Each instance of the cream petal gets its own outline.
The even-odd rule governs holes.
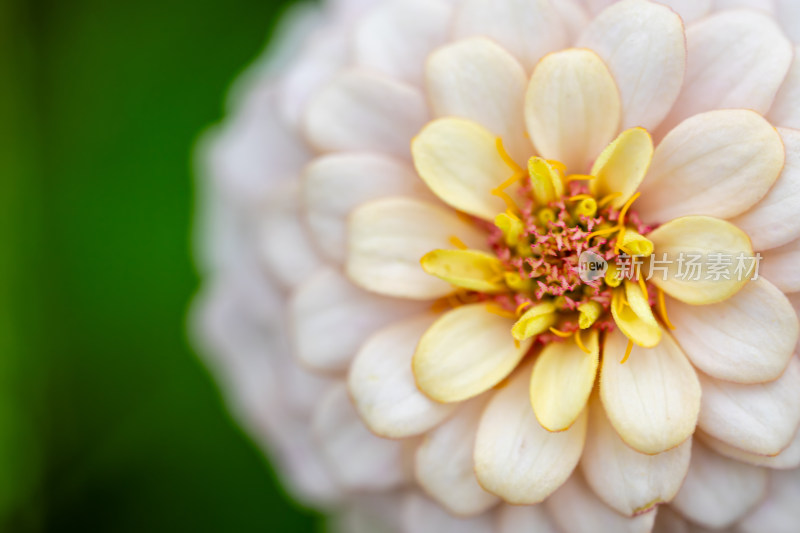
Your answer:
[[[751,513],[743,518],[737,525],[738,531],[742,533],[762,533],[766,531],[773,533],[795,533],[800,522],[800,507],[798,503],[800,499],[800,470],[771,472],[768,489],[769,497],[765,499],[763,503]]]
[[[628,516],[638,515],[651,509],[660,503],[669,502],[679,490],[689,467],[691,452],[691,437],[675,448],[656,455],[648,455],[640,453],[631,448],[622,440],[608,421],[599,398],[593,397],[589,409],[589,424],[585,449],[581,461],[581,468],[587,482],[601,500],[617,511]]]
[[[320,271],[298,288],[292,296],[289,303],[290,330],[296,355],[303,364],[315,369],[329,372],[344,371],[363,342],[373,333],[392,322],[424,312],[428,304],[423,302],[405,302],[368,293],[354,286],[338,272],[332,269],[325,269]]]
[[[443,508],[419,493],[413,492],[408,495],[403,503],[403,533],[493,533],[493,515],[488,512],[472,518],[458,518],[446,512]]]
[[[670,318],[675,328],[672,334],[693,364],[707,374],[718,379],[743,383],[757,383],[774,380],[782,374],[792,357],[800,332],[797,317],[790,302],[782,292],[764,278],[747,283],[737,294],[722,302],[705,306],[692,306],[672,299],[667,306]]]
[[[555,2],[551,0],[551,4],[558,12],[562,21],[567,37],[567,42],[571,43],[576,41],[578,37],[582,34],[589,22],[589,14],[583,5],[581,0],[559,0]]]
[[[329,258],[341,264],[346,260],[347,217],[354,208],[368,201],[389,196],[408,196],[429,199],[433,198],[426,187],[417,176],[412,166],[401,160],[379,154],[362,152],[358,153],[340,153],[323,156],[313,161],[305,170],[303,190],[308,226],[317,247]]]
[[[496,215],[506,210],[506,203],[490,192],[514,174],[502,158],[497,147],[497,137],[477,123],[462,118],[442,118],[429,123],[411,143],[414,162],[419,175],[435,194],[446,203],[459,210],[492,221]]]
[[[797,267],[800,262],[800,238],[780,247],[764,251],[757,272],[769,280],[784,292],[800,292],[800,271]]]
[[[346,387],[343,383],[333,387],[320,403],[313,417],[312,424],[313,431],[327,464],[337,481],[344,487],[351,490],[383,490],[398,486],[406,481],[403,465],[403,446],[401,442],[383,439],[374,435],[365,427],[349,400]]]
[[[783,375],[777,380],[762,384],[746,385],[721,381],[699,373],[703,394],[698,425],[706,433],[732,446],[755,454],[776,455],[789,446],[800,424],[800,359],[793,358]]]
[[[590,183],[590,190],[593,195],[600,198],[610,194],[619,194],[612,200],[611,205],[617,208],[621,208],[637,190],[644,179],[651,162],[654,152],[652,140],[648,132],[641,128],[632,128],[623,132],[606,148],[594,162],[591,173],[595,178]]]
[[[372,69],[408,83],[420,86],[423,81],[423,66],[425,59],[434,48],[445,42],[448,33],[452,15],[452,6],[440,0],[393,0],[382,4],[371,10],[358,23],[353,38],[353,50],[356,64],[367,69]]]
[[[756,263],[749,238],[740,229],[725,221],[707,216],[687,216],[672,220],[646,235],[654,243],[655,257],[660,261],[667,259],[666,273],[655,273],[649,280],[672,297],[692,305],[706,305],[722,301],[736,294],[750,279],[750,272]],[[688,265],[693,256],[698,258],[701,270],[696,276]],[[709,269],[717,267],[723,270],[718,279]],[[726,265],[726,259],[732,264]]]
[[[304,129],[309,142],[320,151],[370,150],[407,158],[409,154],[408,142],[428,120],[428,111],[423,95],[416,88],[380,75],[351,69],[339,75],[312,98],[308,105],[304,119]]]
[[[551,343],[544,348],[536,360],[530,382],[530,401],[537,419],[541,425],[549,431],[562,431],[569,428],[582,413],[593,387],[599,362],[599,352],[598,331],[591,330],[584,343],[590,353],[585,353],[573,340],[569,339],[562,342]]]
[[[733,10],[716,13],[691,25],[686,31],[687,43],[687,67],[683,89],[675,105],[660,129],[664,133],[687,117],[712,109],[747,108],[762,114],[768,111],[792,61],[793,47],[770,16],[752,10]]]
[[[453,116],[465,118],[476,122],[503,139],[504,147],[520,166],[525,166],[532,153],[531,143],[526,137],[524,118],[520,111],[523,107],[528,76],[521,64],[509,53],[489,39],[480,37],[461,40],[443,47],[431,54],[426,65],[426,84],[433,114],[440,117]]]
[[[652,130],[663,120],[677,98],[682,86],[686,60],[686,49],[683,25],[680,17],[667,7],[644,0],[625,0],[614,4],[595,17],[579,40],[577,46],[592,49],[604,60],[619,87],[622,109],[622,130],[637,126]]]
[[[520,506],[506,505],[502,505],[497,512],[497,533],[516,533],[525,532],[548,533],[560,533],[554,522],[543,505]]]
[[[718,455],[699,442],[695,442],[691,451],[691,464],[683,485],[671,504],[687,518],[698,524],[714,529],[722,529],[732,525],[756,505],[764,496],[766,492],[768,475],[766,470]]]
[[[461,38],[475,36],[485,36],[493,39],[519,59],[526,69],[530,72],[542,57],[567,45],[565,30],[558,11],[550,0],[511,0],[500,3],[489,0],[464,0],[459,5],[456,11],[453,29],[454,38]]]
[[[490,395],[483,395],[459,406],[457,413],[450,419],[428,433],[417,450],[415,465],[416,479],[425,492],[456,516],[475,516],[483,513],[499,502],[498,497],[483,490],[476,479],[473,467],[473,450],[480,417]]]
[[[482,249],[487,246],[486,235],[450,210],[443,207],[411,198],[392,197],[377,200],[364,204],[352,212],[349,221],[349,247],[346,268],[347,274],[354,283],[367,290],[394,297],[412,299],[433,299],[453,292],[453,286],[425,272],[420,264],[420,259],[431,250],[454,247],[448,240],[454,235],[471,248]]]
[[[649,533],[652,529],[655,519],[656,513],[655,509],[632,518],[621,515],[607,506],[594,494],[580,473],[576,472],[547,501],[545,505],[561,530],[571,533]]]
[[[289,181],[272,191],[266,204],[260,212],[257,227],[257,239],[259,255],[268,272],[285,289],[290,289],[299,284],[321,266],[321,262],[302,223],[299,201],[300,192],[297,181]]]
[[[695,428],[700,407],[700,384],[693,368],[671,336],[665,333],[657,346],[649,349],[634,346],[628,360],[623,365],[619,362],[626,350],[627,338],[617,330],[606,336],[600,375],[600,395],[610,422],[625,442],[638,451],[647,454],[657,454],[674,448],[690,437]]]
[[[570,49],[548,55],[536,66],[528,86],[525,103],[525,116],[528,132],[534,145],[543,157],[560,161],[566,165],[570,172],[585,173],[590,164],[613,139],[619,128],[621,107],[619,93],[611,73],[597,54],[586,49]]]
[[[721,455],[734,459],[739,462],[748,463],[756,466],[774,469],[793,469],[800,467],[800,431],[796,432],[791,444],[777,455],[773,456],[768,456],[755,454],[742,450],[704,433],[699,430],[696,434],[701,441],[709,448]]]
[[[755,250],[764,250],[780,246],[800,237],[800,217],[795,216],[796,206],[800,204],[800,131],[789,129],[779,128],[778,131],[781,136],[786,152],[785,164],[780,175],[765,197],[748,211],[730,221],[750,235]]]
[[[800,110],[796,104],[800,96],[800,47],[795,46],[794,51],[794,57],[790,68],[783,83],[780,88],[769,112],[767,116],[771,123],[781,127],[800,129]]]
[[[405,438],[423,433],[439,424],[453,412],[455,406],[433,402],[417,389],[410,363],[420,337],[435,320],[435,315],[427,314],[392,325],[377,332],[363,344],[350,367],[348,379],[349,392],[360,415],[372,432],[387,438]]]
[[[516,345],[510,332],[514,320],[488,312],[485,304],[480,303],[460,306],[443,314],[423,336],[413,357],[412,366],[418,387],[432,399],[442,402],[456,402],[479,395],[497,384],[512,372],[530,347],[532,341],[525,341]]]
[[[749,110],[717,110],[696,115],[684,121],[671,131],[656,148],[648,175],[642,185],[642,195],[635,207],[645,221],[663,222],[685,215],[706,215],[724,218],[735,216],[745,211],[765,196],[780,174],[784,164],[785,154],[781,136],[763,117]]]
[[[548,432],[537,421],[528,399],[530,364],[518,371],[508,384],[494,395],[484,412],[478,429],[474,455],[475,471],[481,486],[512,504],[527,505],[542,502],[567,479],[577,464],[583,448],[586,432],[587,418],[585,411],[568,430],[557,433]]]

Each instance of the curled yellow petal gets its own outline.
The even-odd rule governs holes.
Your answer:
[[[603,309],[601,304],[595,301],[591,300],[578,306],[579,316],[579,325],[581,329],[587,329],[593,325],[602,313]]]
[[[516,246],[520,241],[520,236],[524,233],[525,229],[523,223],[517,216],[510,212],[498,214],[495,218],[494,223],[503,233],[506,243],[510,246]]]
[[[528,167],[534,197],[540,205],[545,205],[552,201],[556,200],[562,196],[564,192],[564,185],[560,173],[547,161],[538,157],[533,157],[529,160]]]
[[[612,296],[611,312],[616,324],[622,333],[637,345],[644,347],[654,347],[660,342],[662,333],[661,329],[654,317],[646,297],[639,286],[635,283],[626,281],[624,286],[614,289]]]
[[[557,315],[557,310],[555,305],[549,302],[545,302],[532,307],[525,312],[517,321],[513,326],[511,331],[514,338],[519,341],[523,341],[541,333],[547,330],[555,323]]]
[[[499,293],[507,290],[504,280],[504,272],[503,265],[497,257],[484,252],[472,250],[433,250],[420,259],[423,270],[429,274],[433,275],[458,287],[489,293]]]
[[[618,208],[622,206],[639,187],[650,165],[654,151],[652,138],[645,129],[636,127],[623,131],[615,140],[604,149],[593,165],[592,174],[597,177],[590,182],[590,190],[594,196],[600,197],[613,193],[621,193],[613,199],[612,206]]]
[[[532,281],[528,278],[521,277],[518,272],[506,271],[504,274],[505,284],[511,289],[516,292],[530,292],[532,288]]]
[[[618,243],[619,247],[627,251],[634,256],[648,256],[653,253],[654,247],[652,241],[630,228],[626,228],[624,232],[621,232],[621,237]]]

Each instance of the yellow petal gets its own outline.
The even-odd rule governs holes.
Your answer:
[[[516,344],[510,333],[513,320],[489,313],[484,304],[470,304],[451,310],[438,319],[422,337],[412,360],[412,367],[418,387],[430,398],[440,402],[456,402],[478,395],[494,386],[507,376],[517,365],[531,345],[530,341]]]
[[[584,49],[567,49],[544,57],[535,68],[526,92],[525,115],[528,132],[539,154],[543,157],[563,162],[572,173],[582,173],[589,169],[590,164],[613,139],[618,130],[621,112],[620,97],[614,80],[604,63],[595,52]]]
[[[750,240],[746,234],[731,223],[711,217],[703,216],[687,216],[670,221],[647,235],[653,243],[656,257],[660,262],[664,253],[669,264],[663,265],[667,270],[666,277],[661,273],[654,274],[650,281],[674,298],[693,305],[706,305],[724,300],[737,293],[747,282],[749,277],[747,268],[740,276],[734,272],[738,262],[737,257],[750,257],[754,255]],[[722,254],[733,258],[729,279],[705,279],[710,254]],[[702,254],[703,269],[698,279],[686,275],[686,257]],[[678,269],[682,264],[684,269],[682,280],[678,275]],[[753,261],[746,261],[745,266],[749,267],[753,265]]]
[[[654,250],[654,245],[651,241],[634,230],[626,228],[620,241],[620,247],[629,252],[634,256],[650,256]]]
[[[654,151],[652,139],[649,133],[642,128],[632,128],[623,132],[610,144],[604,149],[595,162],[590,172],[597,177],[590,182],[590,190],[594,196],[601,197],[614,193],[622,193],[612,201],[611,206],[618,208],[622,207],[638,188],[648,170]]]
[[[534,306],[527,310],[517,321],[513,326],[512,331],[513,337],[519,341],[528,339],[545,331],[555,323],[557,310],[553,303],[545,302]]]
[[[496,216],[494,222],[496,227],[497,227],[504,233],[505,241],[509,246],[516,246],[520,241],[520,237],[525,231],[524,225],[520,219],[512,213],[508,212],[506,213],[502,213]]]
[[[495,136],[479,124],[465,119],[449,117],[430,122],[412,141],[411,148],[415,166],[421,178],[438,197],[451,206],[467,213],[490,220],[498,213],[505,211],[506,206],[500,198],[490,192],[514,174],[498,152]]]
[[[637,283],[625,281],[624,287],[616,288],[612,295],[611,311],[615,322],[624,335],[636,344],[645,347],[652,347],[658,344],[661,339],[662,331],[652,312],[646,297]]]
[[[421,262],[422,267],[426,272],[458,287],[489,293],[499,293],[508,290],[504,283],[503,264],[496,256],[484,252],[472,250],[433,250],[422,257]]]
[[[603,310],[602,305],[595,301],[590,300],[578,306],[579,316],[579,323],[580,329],[586,329],[596,322]]]
[[[533,195],[539,205],[545,205],[560,198],[564,192],[564,185],[560,173],[551,165],[545,160],[539,157],[533,157],[529,159],[528,167]]]
[[[549,431],[563,431],[570,427],[584,409],[592,389],[599,361],[599,353],[598,330],[591,330],[583,343],[590,353],[586,353],[571,339],[550,344],[544,348],[535,363],[530,382],[530,400],[537,419],[542,426]]]

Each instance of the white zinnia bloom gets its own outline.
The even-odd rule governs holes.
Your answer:
[[[292,13],[267,62],[256,64],[235,89],[230,119],[203,142],[198,246],[206,282],[197,306],[195,329],[241,421],[268,451],[293,493],[307,503],[341,511],[341,530],[357,532],[686,531],[733,528],[740,532],[795,531],[800,523],[800,363],[796,351],[800,297],[800,65],[800,3],[789,0],[342,0]],[[680,278],[683,254],[761,258],[759,275]],[[624,282],[611,269],[593,282],[579,276],[579,256],[588,251],[610,262],[645,258]],[[644,272],[663,257],[673,262],[651,277]]]

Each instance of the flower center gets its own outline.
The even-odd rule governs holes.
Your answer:
[[[469,250],[455,235],[450,240],[457,250],[434,250],[423,257],[420,264],[428,272],[457,286],[456,293],[436,305],[458,306],[467,303],[486,302],[488,311],[515,319],[511,332],[517,342],[533,337],[543,345],[571,337],[582,347],[581,331],[591,328],[609,332],[617,324],[630,340],[625,360],[633,345],[654,346],[660,339],[660,329],[651,308],[659,307],[664,324],[671,327],[664,311],[663,294],[646,282],[642,272],[643,258],[652,254],[654,245],[645,236],[655,228],[642,223],[632,206],[640,193],[634,195],[620,208],[613,207],[613,200],[623,193],[614,192],[598,198],[590,194],[591,175],[569,174],[560,162],[532,157],[526,171],[508,157],[499,138],[496,149],[514,174],[491,193],[505,200],[508,210],[497,215],[493,223],[475,219],[473,223],[486,227],[488,251]]]

